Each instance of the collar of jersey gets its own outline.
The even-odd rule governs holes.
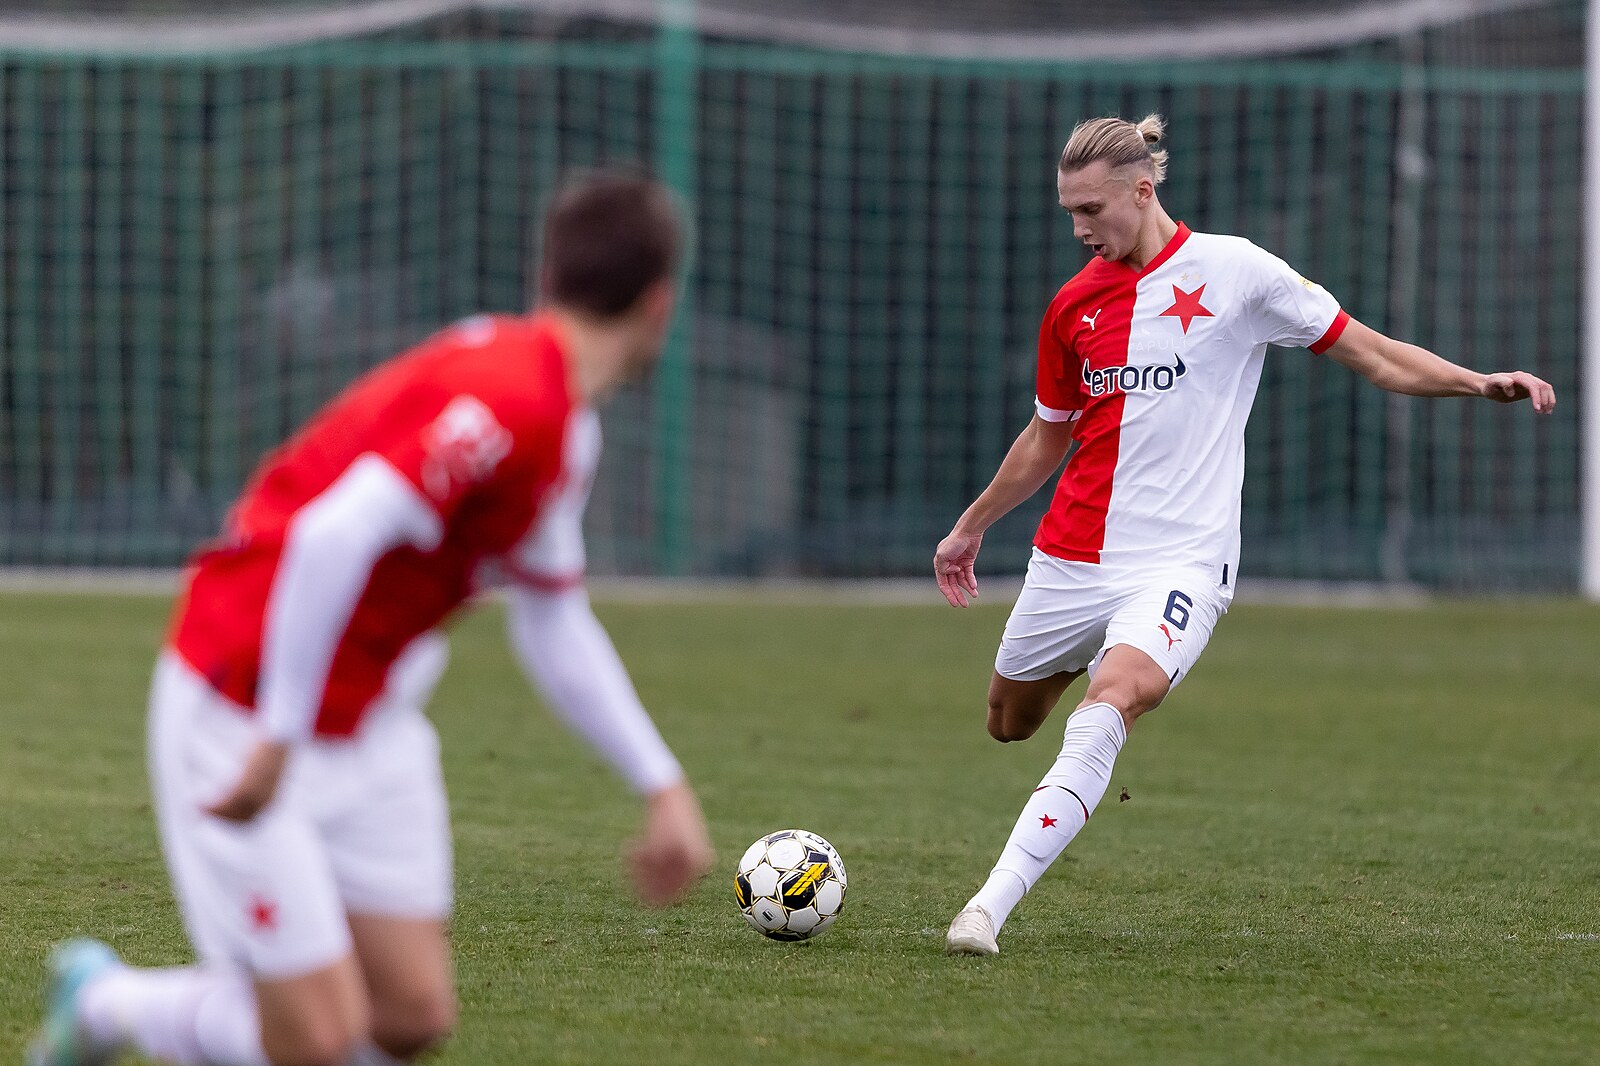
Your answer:
[[[1166,263],[1177,251],[1191,234],[1188,227],[1180,220],[1174,235],[1161,250],[1143,269],[1136,272],[1119,260],[1115,265],[1135,274],[1136,278],[1144,278]]]

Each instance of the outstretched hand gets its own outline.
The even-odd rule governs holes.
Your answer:
[[[1548,414],[1553,410],[1556,400],[1553,387],[1548,383],[1528,373],[1517,371],[1489,374],[1485,376],[1480,392],[1485,398],[1502,403],[1512,403],[1531,398],[1535,413]]]
[[[649,799],[645,833],[631,848],[629,859],[635,889],[643,902],[652,907],[665,907],[682,899],[693,885],[710,870],[714,855],[698,800],[687,783],[681,782],[653,794]]]
[[[934,562],[935,575],[940,590],[952,606],[964,608],[969,605],[969,598],[977,599],[978,589],[974,567],[981,544],[982,534],[966,534],[953,530],[937,547]]]

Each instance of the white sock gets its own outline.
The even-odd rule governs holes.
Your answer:
[[[406,1066],[407,1060],[396,1058],[374,1044],[368,1043],[357,1050],[346,1066]]]
[[[197,967],[154,969],[118,967],[85,986],[80,1001],[80,1020],[89,1036],[101,1044],[132,1047],[149,1057],[176,1066],[270,1066],[261,1045],[258,1015],[252,985],[244,974],[218,968]]]
[[[1026,804],[987,882],[969,902],[989,912],[997,934],[1014,907],[1050,866],[1088,820],[1109,785],[1114,761],[1127,736],[1121,712],[1107,703],[1095,703],[1076,711],[1068,720],[1059,756]]]

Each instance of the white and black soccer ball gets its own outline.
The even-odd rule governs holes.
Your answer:
[[[835,848],[819,835],[800,829],[785,829],[764,836],[749,847],[740,860],[734,880],[736,902],[748,923],[768,938],[784,941],[798,941],[817,935],[833,923],[842,909],[847,885],[845,866]]]

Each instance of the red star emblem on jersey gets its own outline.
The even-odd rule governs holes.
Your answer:
[[[1172,286],[1174,298],[1173,305],[1160,313],[1160,316],[1178,317],[1185,335],[1193,319],[1199,317],[1214,317],[1214,313],[1201,304],[1201,297],[1206,287],[1203,283],[1194,292],[1186,292],[1176,285]]]
[[[1041,828],[1048,828],[1057,825],[1057,820],[1047,814],[1041,816]]]
[[[275,930],[277,922],[277,905],[259,895],[252,895],[248,908],[249,919],[252,930],[259,933],[267,933]]]

